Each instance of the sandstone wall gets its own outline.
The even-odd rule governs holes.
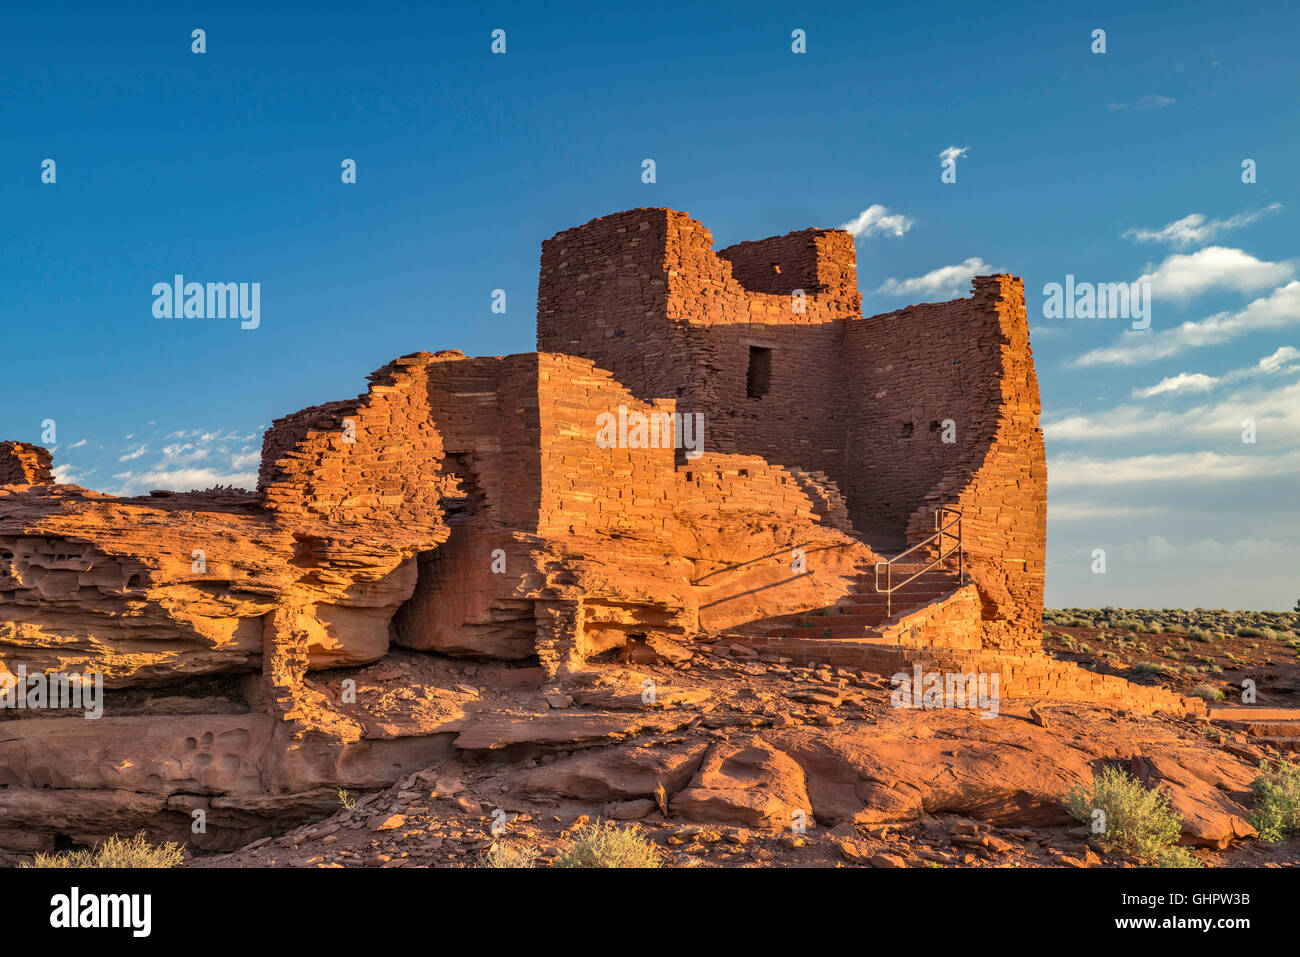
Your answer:
[[[441,522],[439,475],[443,446],[429,407],[427,353],[403,357],[370,375],[370,391],[354,400],[319,405],[276,420],[264,436],[259,482],[266,509],[292,523],[320,522],[332,526],[355,526],[371,523],[399,525],[411,529],[435,529]]]
[[[604,370],[598,369],[588,359],[543,353],[539,357],[537,388],[540,413],[542,500],[536,530],[543,535],[584,537],[615,534],[632,539],[667,543],[672,536],[668,527],[673,510],[675,433],[661,428],[676,410],[673,400],[642,402]],[[613,427],[604,439],[618,441],[620,407],[630,416],[657,418],[655,433],[647,428],[645,436],[659,447],[600,447],[598,421]],[[628,446],[637,438],[629,427]]]
[[[835,230],[807,230],[715,251],[710,231],[686,214],[666,209],[640,209],[594,220],[544,243],[539,291],[539,347],[588,357],[643,400],[672,396],[680,411],[705,413],[707,451],[762,455],[770,460],[843,478],[846,404],[841,321],[861,308],[854,275],[855,257],[851,236]],[[754,383],[750,374],[752,350],[765,350],[766,382]],[[800,300],[791,295],[797,288],[806,293]]]
[[[713,453],[678,467],[675,497],[676,552],[693,562],[692,586],[698,595],[700,625],[710,632],[831,604],[847,592],[858,570],[877,558],[851,535],[843,500],[833,482],[821,473],[792,472],[758,457]]]
[[[968,573],[982,591],[985,620],[1000,623],[985,630],[988,642],[1003,647],[1038,644],[1040,636],[1046,519],[1046,464],[1039,418],[1040,406],[1020,279],[1002,275],[976,278],[973,298],[914,307],[848,324],[847,354],[860,367],[866,387],[855,391],[848,498],[858,505],[854,520],[866,528],[893,527],[905,521],[909,543],[934,533],[934,508],[942,503],[960,507]],[[957,442],[943,443],[944,420],[952,420]]]
[[[53,483],[51,468],[52,458],[51,453],[43,447],[26,443],[5,441],[0,443],[0,485],[10,484],[27,485]]]

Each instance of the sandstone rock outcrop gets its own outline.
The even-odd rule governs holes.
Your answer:
[[[765,718],[711,713],[719,703],[707,680],[686,681],[704,639],[727,633],[752,658],[801,641],[807,655],[868,670],[921,660],[941,668],[1005,670],[1014,693],[1117,700],[1125,687],[1063,672],[1038,652],[1046,484],[1036,386],[1019,279],[977,277],[972,298],[862,318],[850,235],[813,229],[716,251],[704,226],[673,210],[631,210],[563,232],[542,247],[537,353],[479,358],[452,351],[407,354],[373,373],[366,393],[278,418],[264,436],[257,490],[170,491],[123,499],[52,481],[48,451],[20,443],[0,443],[0,677],[70,673],[102,678],[105,718],[0,710],[0,850],[34,850],[141,826],[204,851],[227,847],[323,812],[340,788],[384,788],[436,762],[535,762],[517,782],[522,794],[636,803],[620,813],[644,815],[647,802],[685,818],[774,828],[805,812],[808,820],[900,815],[944,805],[989,814],[1049,806],[1048,791],[1079,771],[1078,761],[1011,772],[989,755],[953,768],[930,744],[917,747],[905,786],[894,787],[863,769],[890,763],[859,737],[811,742],[799,733],[702,742],[698,730],[757,729]],[[925,570],[895,595],[875,586],[877,563],[912,543],[922,564],[952,542],[931,537],[940,506],[961,510],[963,564]],[[601,680],[619,661],[678,669],[645,689],[630,675]],[[1193,828],[1213,843],[1244,829],[1217,819]],[[1025,782],[979,794],[973,779],[984,773]],[[830,710],[842,702],[805,691],[788,705]],[[1139,707],[1190,710],[1191,704],[1153,691]],[[454,660],[484,675],[472,685],[450,677]]]

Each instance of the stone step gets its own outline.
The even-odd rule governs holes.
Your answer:
[[[764,634],[772,637],[835,639],[864,639],[870,636],[870,630],[880,623],[874,621],[872,625],[861,625],[827,626],[810,628],[782,627],[768,628]]]
[[[1211,721],[1246,721],[1254,723],[1269,721],[1300,721],[1300,708],[1290,707],[1235,706],[1208,707],[1207,716]]]
[[[869,627],[883,623],[885,617],[883,611],[879,613],[837,614],[823,616],[788,616],[771,623],[771,627],[800,631],[807,630],[819,630],[825,627],[844,627],[848,626]]]
[[[1229,730],[1241,731],[1254,736],[1276,736],[1281,737],[1300,736],[1300,721],[1235,721],[1217,721]]]
[[[901,600],[915,598],[917,603],[923,603],[935,598],[950,594],[956,589],[944,588],[904,588],[893,593],[893,600],[895,605]],[[866,604],[885,603],[887,596],[883,593],[877,593],[873,591],[851,591],[834,606],[839,607],[845,604]]]

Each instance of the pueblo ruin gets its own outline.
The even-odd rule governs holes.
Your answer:
[[[844,690],[884,688],[895,674],[997,675],[1003,713],[1018,699],[1189,716],[1201,702],[1055,660],[1041,651],[1047,471],[1021,280],[1006,274],[976,277],[970,297],[863,317],[851,235],[814,228],[715,250],[709,230],[683,212],[636,208],[563,231],[542,244],[536,353],[482,358],[447,350],[404,355],[371,374],[365,393],[283,416],[266,431],[256,491],[224,488],[121,498],[53,481],[48,450],[17,442],[0,443],[0,675],[87,674],[103,677],[103,716],[0,709],[0,852],[24,854],[141,829],[201,851],[231,850],[337,812],[339,793],[397,788],[406,804],[470,790],[491,773],[495,800],[516,811],[568,802],[617,815],[781,827],[795,810],[822,824],[913,817],[962,789],[937,773],[967,781],[971,814],[1061,816],[1058,792],[1087,770],[1077,755],[1050,765],[953,768],[945,750],[909,749],[909,791],[880,772],[890,717],[864,700],[843,720]],[[1031,750],[1005,720],[970,725],[999,748]],[[1218,847],[1250,826],[1225,811],[1200,836]],[[1098,756],[1132,756],[1133,741],[1097,733],[1088,740]],[[731,672],[777,683],[760,692],[710,683]],[[826,673],[830,692],[798,682]]]

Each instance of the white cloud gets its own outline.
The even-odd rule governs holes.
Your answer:
[[[1067,502],[1063,503],[1051,501],[1048,512],[1049,522],[1068,522],[1100,519],[1145,517],[1165,513],[1168,509],[1162,506],[1131,506],[1089,501]]]
[[[1163,108],[1177,104],[1178,100],[1158,94],[1146,94],[1138,99],[1132,106],[1133,110],[1142,111]],[[1129,110],[1129,103],[1125,101],[1118,103],[1110,104],[1109,109],[1116,111]]]
[[[1157,332],[1126,330],[1114,345],[1091,350],[1072,363],[1077,366],[1110,365],[1136,365],[1169,357],[1194,348],[1221,344],[1255,331],[1280,328],[1300,323],[1300,280],[1294,280],[1234,312],[1221,312],[1200,321],[1188,321],[1174,328]]]
[[[168,470],[154,470],[138,474],[130,472],[114,475],[124,483],[114,494],[125,496],[144,493],[154,489],[164,489],[176,491],[201,490],[218,485],[231,485],[248,489],[255,488],[258,474],[254,471],[227,470],[212,468],[180,468]]]
[[[1271,355],[1260,359],[1257,367],[1266,374],[1274,374],[1284,369],[1292,362],[1300,358],[1300,349],[1289,346],[1282,346]]]
[[[968,151],[969,147],[963,147],[949,146],[942,151],[939,155],[942,163],[946,164],[964,156]]]
[[[1049,486],[1055,489],[1066,487],[1099,487],[1158,482],[1164,484],[1222,482],[1292,474],[1300,469],[1300,450],[1273,456],[1199,451],[1184,453],[1156,454],[1110,459],[1070,455],[1053,456],[1049,461]]]
[[[1276,202],[1256,212],[1238,214],[1225,219],[1209,220],[1204,214],[1194,213],[1173,222],[1157,230],[1135,227],[1129,229],[1122,235],[1137,242],[1160,242],[1182,247],[1208,242],[1218,235],[1250,224],[1270,213],[1281,209],[1283,204]]]
[[[1144,405],[1126,405],[1089,415],[1072,415],[1042,423],[1045,437],[1052,441],[1070,442],[1106,440],[1111,441],[1143,437],[1175,439],[1239,440],[1243,420],[1249,418],[1255,422],[1261,441],[1267,440],[1274,448],[1279,441],[1300,446],[1300,382],[1292,382],[1270,389],[1255,387],[1239,390],[1218,401],[1203,404],[1179,411],[1153,410]]]
[[[1135,398],[1148,398],[1158,394],[1184,392],[1202,392],[1211,390],[1221,380],[1217,378],[1200,373],[1181,373],[1176,376],[1166,378],[1152,387],[1140,388],[1135,388],[1132,393]]]
[[[1226,288],[1245,293],[1255,292],[1284,281],[1295,274],[1295,269],[1291,264],[1262,261],[1239,249],[1211,245],[1190,254],[1174,254],[1168,257],[1155,270],[1139,276],[1139,282],[1151,282],[1153,297],[1186,300],[1216,288]]]
[[[995,269],[978,257],[972,257],[959,264],[937,268],[922,276],[905,279],[888,279],[878,288],[877,293],[894,296],[921,296],[931,299],[952,299],[966,295],[969,291],[972,279],[976,276],[997,273]]]
[[[86,478],[96,472],[98,468],[93,468],[83,471],[78,466],[61,465],[55,464],[52,469],[52,473],[55,483],[60,484],[81,485]]]
[[[119,457],[119,461],[122,462],[130,461],[142,457],[148,450],[147,445],[143,445],[135,450],[124,454]]]
[[[1244,380],[1282,373],[1300,372],[1300,365],[1293,364],[1300,358],[1300,349],[1284,345],[1270,355],[1262,358],[1255,365],[1232,370],[1220,377],[1211,376],[1201,373],[1181,373],[1176,376],[1166,378],[1154,386],[1133,389],[1132,395],[1136,398],[1149,398],[1159,394],[1209,391],[1220,386]]]
[[[914,221],[903,215],[892,213],[883,205],[873,204],[856,217],[838,228],[849,232],[855,237],[868,237],[876,235],[888,235],[901,238],[911,227]]]

